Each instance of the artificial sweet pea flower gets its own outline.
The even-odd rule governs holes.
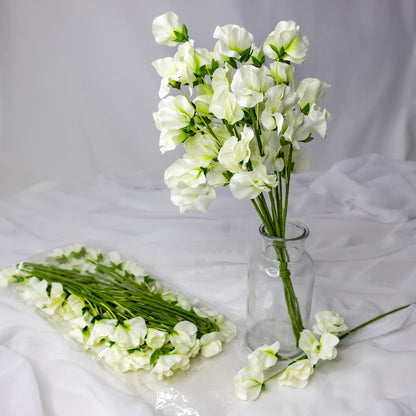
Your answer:
[[[170,46],[176,46],[179,41],[184,41],[187,37],[186,30],[185,33],[177,15],[171,11],[168,12],[157,17],[153,20],[152,27],[152,31],[155,39],[158,44]]]
[[[290,141],[295,149],[300,149],[299,142],[306,140],[309,138],[313,127],[313,123],[311,119],[303,114],[297,107],[287,112],[287,117],[285,120],[283,129],[282,133],[287,141]]]
[[[110,335],[110,339],[116,343],[121,347],[128,349],[132,349],[138,347],[143,344],[147,331],[145,320],[142,317],[138,316],[131,319],[124,321],[116,326],[114,330]]]
[[[283,83],[270,88],[265,94],[267,99],[264,110],[261,115],[261,120],[264,126],[269,130],[277,129],[278,133],[282,130],[284,119],[284,115],[287,111],[295,106],[298,100],[297,94],[293,92],[291,88]]]
[[[218,40],[216,50],[221,54],[228,57],[235,58],[239,59],[246,51],[250,49],[252,45],[253,37],[247,30],[237,25],[230,24],[222,26],[217,26],[214,32],[213,37]]]
[[[151,372],[157,375],[160,380],[173,374],[174,370],[179,368],[183,369],[187,369],[189,366],[189,358],[182,354],[178,353],[171,353],[162,355],[157,359],[156,363]]]
[[[159,102],[158,109],[153,115],[156,125],[159,130],[177,130],[188,126],[195,112],[193,107],[184,96],[170,96],[165,98]]]
[[[250,108],[263,101],[264,94],[274,83],[273,79],[268,74],[269,70],[265,67],[260,67],[260,68],[250,65],[246,65],[237,69],[231,83],[231,90],[235,96],[238,104],[242,107]]]
[[[102,319],[94,322],[90,330],[90,334],[89,338],[86,343],[87,346],[91,346],[99,343],[104,340],[109,341],[114,332],[117,324],[117,320],[113,319]]]
[[[187,186],[192,188],[196,188],[201,185],[206,185],[206,179],[204,174],[199,165],[195,161],[188,157],[184,157],[179,159],[166,169],[164,176],[164,180],[166,184],[169,188],[176,188],[179,184],[183,184]]]
[[[27,282],[27,290],[24,290],[22,293],[23,298],[27,303],[39,308],[42,308],[50,304],[50,300],[47,292],[47,288],[48,284],[46,280],[41,280],[36,277],[31,277]]]
[[[307,116],[312,123],[311,133],[317,132],[323,139],[326,135],[327,125],[331,118],[330,114],[326,110],[322,110],[313,103],[310,108],[309,112]]]
[[[249,364],[248,366],[240,370],[237,374],[234,379],[234,383],[235,389],[237,395],[240,400],[251,401],[255,400],[260,394],[264,386],[264,376],[263,372],[259,367],[252,364]]]
[[[196,341],[197,328],[196,325],[188,321],[182,321],[177,324],[174,327],[168,338],[171,343],[174,347],[176,352],[182,353],[186,353],[195,345]]]
[[[234,136],[225,141],[219,152],[218,157],[219,162],[228,170],[233,173],[236,173],[246,169],[246,165],[251,157],[250,143],[254,136],[254,132],[251,127],[245,126],[241,134],[241,140]]]
[[[200,340],[200,349],[201,355],[207,358],[212,357],[219,354],[222,350],[222,344],[223,336],[218,332],[211,332],[211,333],[203,335]]]
[[[276,175],[268,175],[265,166],[262,165],[251,171],[244,171],[233,175],[230,181],[230,189],[234,197],[239,200],[244,199],[251,199],[255,198],[264,191],[270,191],[271,188],[277,186]]]
[[[200,166],[203,167],[208,167],[214,158],[218,156],[219,151],[220,143],[218,143],[216,138],[209,134],[199,131],[195,135],[187,139],[184,146],[186,152],[190,159]]]
[[[191,210],[197,210],[206,213],[208,210],[209,204],[216,198],[216,194],[213,188],[207,184],[202,184],[196,187],[191,187],[181,182],[177,187],[171,189],[171,199],[172,203],[180,208],[180,213],[185,213]]]
[[[280,347],[280,343],[277,341],[270,345],[265,345],[258,348],[254,351],[248,355],[248,362],[258,367],[263,371],[264,371],[274,366],[278,360],[277,353]]]
[[[275,61],[274,62],[270,64],[270,74],[277,84],[289,84],[291,80],[291,68],[289,64],[283,62]]]
[[[106,348],[100,353],[99,357],[104,359],[106,363],[110,365],[113,368],[121,372],[127,372],[131,367],[132,361],[130,355],[126,349],[114,343],[111,347]]]
[[[162,154],[168,151],[173,150],[181,143],[187,139],[188,134],[181,130],[169,130],[165,129],[160,132],[159,142],[160,150]]]
[[[331,360],[335,358],[337,354],[335,347],[339,342],[339,338],[334,335],[326,332],[321,335],[319,341],[315,338],[314,334],[309,330],[303,330],[300,336],[299,341],[299,346],[306,354],[309,360],[312,364],[316,364],[319,359],[326,360]]]
[[[277,379],[278,385],[298,388],[302,388],[306,387],[309,382],[309,378],[313,373],[314,370],[313,365],[308,359],[304,359],[295,362],[287,367],[287,368]]]
[[[166,342],[167,341],[168,333],[154,328],[148,328],[145,340],[146,344],[153,349],[158,349],[162,347]]]
[[[312,329],[315,334],[320,335],[327,332],[330,333],[337,333],[346,331],[349,328],[344,323],[344,318],[340,317],[338,313],[334,311],[322,311],[315,314],[315,318],[316,322]]]
[[[301,37],[300,28],[294,21],[281,21],[276,26],[274,31],[270,33],[263,45],[263,50],[265,55],[275,60],[283,60],[292,62],[298,64],[302,63],[306,56],[309,43],[307,37]]]
[[[151,355],[153,352],[152,350],[148,351],[135,350],[129,354],[131,355],[129,356],[131,365],[131,369],[136,370],[141,369],[146,371],[150,371],[153,367],[153,366],[154,365],[150,364]]]
[[[317,104],[323,99],[326,90],[330,85],[318,79],[314,78],[306,78],[301,80],[298,87],[296,91],[299,97],[299,106],[303,111],[307,105]]]

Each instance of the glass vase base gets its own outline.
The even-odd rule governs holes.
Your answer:
[[[291,327],[286,323],[282,324],[282,322],[275,320],[269,319],[256,322],[257,323],[247,330],[246,337],[246,342],[250,350],[253,351],[259,347],[266,345],[270,345],[279,340],[280,346],[278,353],[283,356],[291,359],[299,356],[303,353],[297,346]]]

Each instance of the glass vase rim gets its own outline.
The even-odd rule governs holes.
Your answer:
[[[272,242],[293,242],[305,240],[309,235],[310,232],[308,227],[300,221],[287,221],[286,224],[290,224],[295,226],[300,230],[300,234],[293,237],[283,237],[273,236],[268,233],[265,228],[264,224],[259,225],[259,232],[262,237]]]

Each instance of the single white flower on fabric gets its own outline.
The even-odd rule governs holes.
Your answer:
[[[181,353],[185,353],[191,349],[195,345],[197,337],[197,333],[198,329],[196,325],[188,321],[182,321],[177,324],[174,327],[168,338],[171,343],[174,347],[177,352]]]
[[[337,333],[346,331],[349,328],[344,323],[344,319],[335,311],[320,311],[314,315],[316,322],[312,329],[315,334],[320,335],[327,332],[330,333]]]
[[[312,364],[316,364],[319,359],[326,360],[331,360],[336,357],[337,353],[335,346],[339,343],[338,337],[332,334],[327,332],[323,333],[318,341],[312,332],[308,330],[303,330],[300,336],[299,341],[299,346],[306,354],[309,360]]]
[[[311,133],[315,132],[319,134],[321,137],[325,138],[326,135],[327,125],[331,118],[329,113],[325,109],[323,110],[316,106],[317,105],[313,103],[307,116],[312,123]]]
[[[263,45],[263,50],[265,55],[275,60],[284,60],[299,64],[305,59],[309,43],[307,38],[301,36],[300,27],[293,21],[281,21],[276,26],[274,31],[270,33]]]
[[[259,167],[252,171],[246,171],[234,174],[230,181],[230,189],[234,197],[239,200],[244,199],[251,199],[255,198],[264,191],[268,192],[272,188],[277,186],[276,175],[268,175],[266,169],[264,166]]]
[[[268,74],[268,69],[263,66],[259,68],[251,65],[245,65],[236,70],[231,83],[231,90],[235,95],[237,102],[240,106],[250,108],[263,101],[264,94],[274,83],[273,79]]]
[[[99,343],[104,340],[110,340],[113,334],[117,324],[117,321],[114,319],[102,319],[94,322],[90,331],[90,336],[86,344],[87,346],[91,346]]]
[[[339,342],[339,338],[335,335],[330,333],[323,333],[320,338],[320,345],[319,358],[323,360],[331,360],[336,358],[337,354],[336,346]]]
[[[237,395],[240,400],[251,401],[257,399],[261,392],[264,387],[264,375],[262,370],[258,367],[251,364],[244,368],[240,370],[237,374],[234,379],[234,383],[235,389]]]
[[[160,380],[164,378],[164,377],[168,377],[172,375],[174,371],[174,367],[181,364],[183,360],[183,354],[174,353],[172,354],[168,354],[162,355],[157,359],[156,363],[151,372],[157,375]]]
[[[246,169],[246,166],[251,157],[250,143],[254,136],[254,132],[251,127],[245,126],[240,136],[241,136],[240,140],[234,136],[225,141],[219,152],[218,157],[219,162],[228,170],[233,173],[236,173]]]
[[[109,335],[110,339],[116,343],[121,347],[127,349],[131,349],[136,348],[143,344],[147,331],[145,320],[142,317],[138,316],[131,319],[124,321],[116,326],[112,334]]]
[[[265,107],[261,115],[261,120],[266,129],[271,130],[277,129],[279,133],[283,127],[284,115],[287,111],[295,106],[298,100],[297,94],[293,92],[291,88],[283,83],[270,88],[265,95],[267,99],[265,105]]]
[[[296,91],[299,97],[299,105],[301,109],[305,108],[308,105],[317,104],[321,101],[325,94],[326,90],[330,85],[316,78],[306,78],[301,80],[298,87]]]
[[[270,74],[277,84],[289,84],[291,80],[291,74],[290,65],[286,63],[278,61],[274,61],[274,62],[270,64]]]
[[[178,96],[170,96],[165,98],[159,102],[158,109],[153,115],[156,125],[159,130],[177,130],[188,126],[195,112],[193,107],[184,96]]]
[[[177,46],[177,36],[174,32],[182,33],[182,26],[180,22],[179,18],[174,12],[170,11],[157,17],[153,20],[152,27],[152,32],[157,43],[162,45],[171,46]]]
[[[248,361],[254,365],[258,367],[263,371],[268,369],[275,365],[278,360],[277,353],[280,347],[280,343],[277,341],[270,345],[264,345],[258,348],[248,355]]]
[[[213,159],[217,157],[218,155],[220,143],[210,134],[206,134],[199,131],[194,136],[190,137],[184,144],[185,150],[190,159],[198,165],[202,167],[208,167]]]
[[[278,384],[282,386],[293,387],[298,388],[302,388],[306,387],[309,382],[310,377],[313,373],[314,370],[313,365],[309,360],[303,359],[296,362],[288,366],[288,367],[277,379]]]
[[[208,358],[218,355],[222,350],[222,344],[223,336],[218,332],[210,332],[212,333],[205,334],[201,337],[200,342],[200,352],[203,357]]]
[[[166,343],[168,334],[164,331],[153,328],[148,328],[145,340],[146,344],[153,349],[158,349],[160,348]]]
[[[292,173],[297,174],[302,173],[310,169],[310,162],[309,155],[305,147],[301,147],[298,149],[294,148],[292,153],[292,157],[293,167]]]
[[[315,337],[313,333],[309,330],[306,329],[301,332],[298,344],[299,348],[303,350],[312,364],[316,364],[319,359],[320,343]]]
[[[253,35],[243,28],[237,25],[231,24],[221,26],[217,26],[214,32],[213,37],[218,40],[216,48],[219,53],[228,57],[239,58],[247,50],[251,48],[253,39]]]

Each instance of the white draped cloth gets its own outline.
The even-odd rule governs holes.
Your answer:
[[[191,213],[180,215],[177,208],[170,203],[168,189],[160,181],[139,174],[126,176],[100,176],[87,181],[39,183],[19,193],[0,200],[0,267],[5,267],[40,253],[75,242],[105,245],[140,263],[164,281],[222,312],[237,323],[239,333],[238,338],[225,346],[222,355],[209,359],[195,359],[190,370],[162,381],[133,373],[121,375],[110,372],[15,296],[9,288],[0,288],[0,415],[5,416],[139,415],[246,416],[338,415],[395,416],[416,414],[416,393],[414,379],[416,364],[416,310],[413,306],[382,319],[341,340],[336,360],[319,362],[309,385],[301,390],[282,387],[271,380],[257,402],[242,402],[234,395],[233,376],[246,364],[248,350],[244,342],[247,261],[252,247],[261,242],[256,232],[259,222],[250,202],[233,200],[228,188],[221,189],[207,214]],[[338,162],[325,172],[307,172],[292,179],[290,215],[306,224],[311,232],[306,247],[316,263],[316,278],[313,311],[336,310],[351,328],[382,313],[416,300],[416,162],[394,160],[374,154]]]

